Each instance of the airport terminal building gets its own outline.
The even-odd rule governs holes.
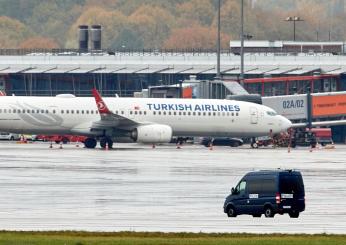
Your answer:
[[[200,81],[208,81],[207,96],[199,96],[205,98],[224,98],[230,93],[228,82],[236,82],[240,74],[240,57],[235,48],[221,53],[221,74],[223,78],[222,84],[213,82],[216,75],[216,63],[217,57],[215,52],[197,51],[182,52],[168,51],[144,51],[140,52],[122,51],[104,51],[58,50],[0,50],[0,90],[4,91],[9,95],[44,95],[53,96],[64,93],[71,93],[77,96],[90,96],[92,88],[97,87],[104,96],[130,96],[151,86],[166,85],[174,85],[188,82],[191,76]],[[336,50],[336,46],[344,47],[343,43],[333,43],[333,52],[320,45],[321,50],[315,50],[310,42],[311,49],[304,49],[300,46],[298,50],[286,50],[282,48],[275,50],[257,49],[245,54],[245,81],[244,88],[250,93],[260,94],[264,97],[271,96],[280,96],[296,94],[305,94],[309,88],[313,93],[346,91],[346,57],[343,50]],[[343,126],[339,126],[342,135],[339,141],[345,141],[346,130]],[[331,116],[343,119],[346,114],[346,110]]]

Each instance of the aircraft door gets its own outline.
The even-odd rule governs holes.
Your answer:
[[[250,112],[251,124],[257,124],[258,122],[258,109],[255,107],[250,107]]]

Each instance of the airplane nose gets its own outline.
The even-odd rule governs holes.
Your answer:
[[[281,117],[282,130],[285,131],[290,128],[292,127],[292,122],[286,118],[282,116]]]

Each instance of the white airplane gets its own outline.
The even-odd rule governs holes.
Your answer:
[[[284,132],[293,125],[286,117],[278,115],[273,109],[265,106],[247,102],[227,100],[195,99],[128,98],[102,98],[95,88],[92,92],[95,97],[76,97],[72,95],[59,95],[55,97],[0,96],[0,131],[24,134],[62,134],[83,135],[88,137],[85,141],[85,148],[95,148],[99,138],[101,147],[112,147],[114,141],[126,137],[136,142],[153,144],[170,142],[173,136],[180,137],[194,136],[199,137],[251,137],[262,136]]]

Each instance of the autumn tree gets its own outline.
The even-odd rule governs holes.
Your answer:
[[[59,44],[52,39],[51,38],[41,37],[33,37],[25,40],[19,44],[19,48],[28,49],[54,49],[59,48]]]
[[[180,28],[174,29],[171,34],[169,38],[164,42],[164,48],[171,49],[216,49],[217,32],[216,28],[205,27],[201,26],[191,26],[193,27]],[[222,33],[221,38],[222,48],[227,49],[229,46],[230,36],[226,35],[227,34]]]
[[[3,48],[17,48],[19,43],[27,37],[28,37],[30,33],[24,24],[20,22],[17,20],[4,16],[0,16],[0,47]]]
[[[162,44],[169,35],[171,28],[174,23],[174,18],[169,12],[162,8],[148,5],[142,5],[133,13],[129,16],[129,20],[131,27],[142,39],[144,43],[144,48],[158,48],[162,47]]]
[[[216,10],[213,5],[212,5],[210,0],[190,0],[190,1],[180,4],[177,5],[177,12],[179,13],[180,17],[186,19],[186,20],[195,21],[200,24],[203,25],[208,26],[211,24],[216,13]]]

